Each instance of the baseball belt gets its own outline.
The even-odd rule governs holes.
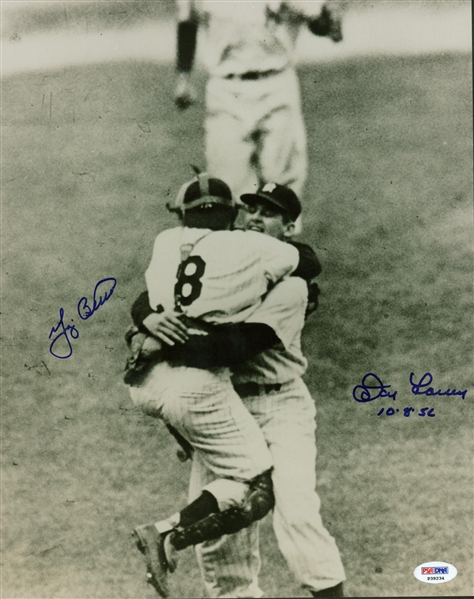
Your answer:
[[[237,393],[241,398],[245,398],[255,396],[266,395],[272,392],[277,392],[282,388],[282,384],[260,384],[253,382],[248,382],[246,383],[238,384],[234,384],[234,388]]]
[[[223,78],[230,80],[236,79],[245,80],[256,80],[273,76],[281,73],[281,71],[274,69],[264,71],[250,71],[240,74],[228,74]]]

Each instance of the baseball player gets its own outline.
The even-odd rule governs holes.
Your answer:
[[[342,597],[345,574],[336,544],[325,528],[319,515],[320,501],[315,489],[315,405],[301,378],[308,363],[301,353],[300,338],[304,320],[304,305],[306,301],[306,288],[295,286],[295,279],[287,279],[278,285],[257,312],[247,319],[247,325],[255,321],[271,326],[283,342],[264,351],[250,361],[238,365],[234,355],[233,378],[234,387],[262,429],[273,459],[272,478],[275,496],[274,529],[280,549],[296,579],[315,597]],[[258,584],[260,563],[258,547],[258,524],[252,524],[249,528],[218,540],[204,543],[196,549],[207,590],[210,597],[262,597]],[[246,229],[257,231],[283,239],[291,238],[295,221],[301,209],[297,198],[282,187],[270,184],[263,187],[255,194],[244,195],[241,199],[248,206],[244,220]],[[190,489],[190,499],[198,494],[202,486],[213,479],[213,475],[202,462],[199,455],[194,455]],[[222,356],[218,349],[214,354]]]
[[[301,27],[308,27],[315,35],[326,36],[337,42],[341,40],[341,1],[266,0],[259,2],[216,2],[205,0],[177,0],[179,14],[177,52],[177,68],[178,76],[175,97],[176,105],[183,109],[194,103],[195,95],[190,79],[195,54],[198,26],[204,30],[204,56],[210,76],[206,90],[205,146],[208,172],[226,181],[236,195],[253,192],[265,182],[273,181],[291,188],[301,197],[307,174],[306,137],[301,108],[299,84],[294,65],[294,54],[297,37]]]
[[[155,363],[140,384],[130,387],[131,399],[148,413],[159,417],[172,426],[189,442],[215,477],[203,490],[199,497],[179,513],[163,521],[138,527],[134,531],[138,547],[146,557],[149,581],[163,597],[168,595],[166,574],[174,568],[170,547],[177,550],[215,536],[216,522],[233,532],[256,518],[261,518],[273,506],[268,474],[271,464],[271,458],[260,430],[232,388],[228,368],[198,369],[167,361]],[[239,322],[250,316],[260,304],[269,284],[276,282],[296,269],[300,259],[297,250],[289,245],[254,232],[223,230],[230,227],[235,216],[232,194],[225,183],[201,173],[198,178],[184,185],[179,193],[175,210],[179,210],[184,225],[162,232],[155,240],[153,254],[146,276],[150,305],[156,312],[177,309],[185,315],[195,334],[205,335],[209,326]]]

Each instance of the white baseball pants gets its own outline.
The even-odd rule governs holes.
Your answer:
[[[258,186],[264,182],[274,182],[291,187],[300,198],[307,176],[306,134],[302,116],[299,83],[296,72],[291,67],[281,72],[253,80],[231,79],[212,77],[207,84],[206,95],[206,156],[209,175],[223,179],[230,187],[237,198],[243,193],[255,192]]]
[[[261,396],[243,399],[245,404],[261,428],[270,450],[274,467],[272,475],[276,502],[273,523],[278,545],[292,573],[303,588],[316,591],[334,586],[345,579],[345,573],[335,541],[325,528],[320,517],[320,501],[315,489],[316,482],[315,471],[316,448],[315,441],[315,404],[301,378],[284,385],[280,391]],[[262,597],[262,592],[257,584],[260,562],[258,548],[258,522],[234,535],[196,547],[197,554],[206,588],[210,597]],[[199,458],[193,462],[190,490],[190,499],[197,497],[203,485],[212,480],[213,475]]]
[[[130,387],[131,399],[147,414],[161,418],[180,432],[194,447],[199,460],[214,477],[205,488],[215,496],[221,510],[241,503],[248,488],[246,483],[271,467],[271,457],[262,433],[257,424],[233,389],[228,369],[217,369],[210,371],[185,367],[175,367],[163,362],[154,366],[141,387]]]

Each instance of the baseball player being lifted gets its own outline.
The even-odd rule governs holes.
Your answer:
[[[177,106],[184,109],[194,102],[195,95],[190,79],[196,48],[198,26],[204,30],[205,51],[204,56],[210,76],[206,90],[205,146],[208,172],[226,181],[236,196],[255,191],[262,184],[271,180],[289,187],[301,197],[307,174],[306,135],[301,109],[299,84],[294,65],[295,44],[301,27],[308,27],[315,35],[328,37],[337,42],[342,39],[341,24],[342,1],[332,0],[325,1],[269,0],[250,2],[217,2],[205,0],[178,0],[177,84],[175,98]]]
[[[166,575],[173,568],[172,551],[218,536],[215,531],[232,532],[263,516],[272,507],[273,499],[269,477],[271,458],[260,430],[233,389],[228,368],[199,369],[168,361],[162,361],[153,365],[143,380],[130,387],[131,399],[148,413],[160,417],[175,428],[192,446],[215,477],[199,497],[178,514],[157,523],[135,528],[136,543],[146,557],[149,581],[162,596],[168,595]],[[203,174],[196,180],[184,185],[176,202],[184,226],[165,231],[156,238],[151,262],[146,273],[146,277],[150,307],[157,311],[178,309],[185,313],[196,333],[206,334],[206,328],[222,324],[237,323],[248,317],[258,308],[270,282],[274,283],[297,269],[300,258],[296,248],[253,232],[223,230],[232,226],[235,215],[231,191],[226,184]]]
[[[315,597],[342,597],[345,573],[335,541],[324,527],[319,513],[320,501],[316,492],[315,467],[316,452],[315,439],[315,404],[301,378],[308,364],[301,351],[300,339],[303,326],[307,291],[306,286],[297,286],[297,279],[290,278],[280,283],[266,299],[260,309],[247,319],[247,327],[253,322],[264,323],[271,327],[283,342],[264,351],[249,361],[237,364],[238,358],[233,354],[233,385],[262,430],[273,460],[272,478],[275,496],[274,528],[279,547],[296,579]],[[205,542],[196,549],[207,591],[211,597],[262,597],[258,584],[260,563],[258,547],[258,523],[246,529],[215,541]],[[254,194],[245,195],[241,198],[248,208],[244,219],[246,229],[257,231],[282,239],[290,239],[301,208],[297,197],[289,190],[269,183]],[[214,475],[206,466],[199,455],[194,455],[192,468],[190,498],[197,496],[203,486],[213,480]],[[224,345],[221,351],[215,348],[206,353],[222,357],[225,353]],[[172,340],[179,343],[180,337],[171,332]],[[169,334],[169,329],[163,328],[164,333]]]

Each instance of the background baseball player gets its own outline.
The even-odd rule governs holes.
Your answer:
[[[308,27],[316,35],[327,36],[336,41],[341,41],[341,2],[294,1],[230,2],[209,2],[205,0],[180,0],[178,4],[179,12],[177,56],[178,79],[175,98],[179,108],[185,108],[193,102],[195,95],[189,80],[195,52],[198,25],[205,31],[205,57],[210,76],[206,91],[205,146],[208,172],[225,180],[236,195],[255,191],[263,183],[273,181],[290,187],[301,197],[307,174],[306,139],[301,107],[299,84],[294,65],[294,53],[297,36],[301,27]]]
[[[315,597],[342,597],[343,593],[344,570],[336,544],[323,525],[319,512],[320,501],[315,489],[315,404],[301,378],[308,364],[301,351],[300,338],[303,325],[307,291],[305,285],[298,287],[292,278],[278,285],[262,306],[246,323],[256,321],[270,325],[284,342],[265,351],[248,362],[234,366],[234,386],[244,403],[261,427],[271,452],[274,466],[272,474],[276,503],[274,515],[274,528],[279,547],[296,579]],[[259,597],[263,594],[258,585],[258,575],[260,567],[257,524],[243,531],[196,548],[208,593],[212,597]],[[242,196],[248,208],[244,219],[246,228],[284,239],[290,238],[301,208],[298,199],[289,190],[270,184],[259,190],[257,194]],[[213,476],[197,454],[193,460],[190,490],[190,499],[199,494],[202,485],[212,480]]]
[[[256,233],[240,231],[225,231],[233,222],[235,215],[231,191],[223,182],[203,175],[183,186],[178,197],[177,204],[184,226],[165,231],[156,237],[152,258],[146,276],[150,306],[158,311],[176,308],[187,315],[197,333],[206,334],[202,323],[215,324],[239,322],[253,313],[266,292],[269,282],[275,282],[295,269],[299,261],[298,251],[294,248]],[[248,490],[248,484],[271,467],[271,459],[260,430],[232,388],[229,369],[200,370],[163,361],[153,365],[144,380],[129,388],[133,401],[148,413],[158,416],[174,427],[194,448],[215,478],[186,510],[168,520],[139,527],[135,530],[139,549],[145,554],[150,581],[162,596],[167,596],[166,572],[171,569],[171,561],[165,557],[167,538],[176,550],[203,540],[197,533],[202,532],[202,527],[192,535],[189,530],[176,532],[177,525],[186,528],[217,512],[224,512],[227,508],[242,505]],[[265,477],[256,489],[265,491]],[[272,507],[266,500],[266,511]]]

